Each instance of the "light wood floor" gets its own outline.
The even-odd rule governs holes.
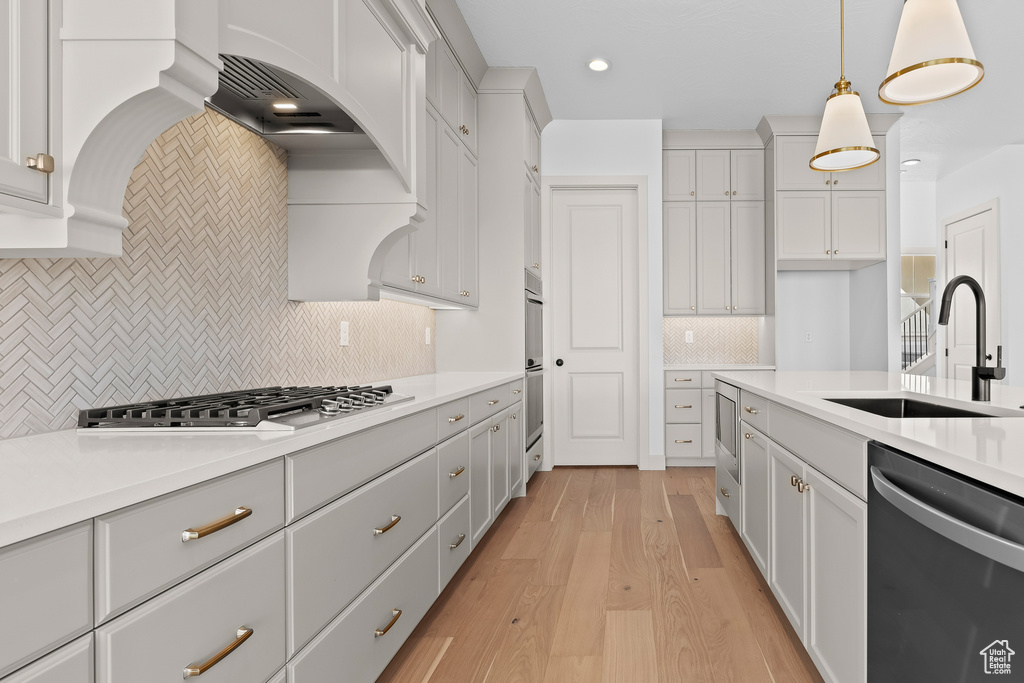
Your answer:
[[[801,683],[821,680],[727,519],[715,515],[714,470],[674,468],[664,472],[640,472],[634,468],[560,468],[533,476],[526,496],[512,501],[378,680],[400,683],[617,682]]]

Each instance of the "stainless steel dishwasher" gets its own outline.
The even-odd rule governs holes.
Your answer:
[[[868,592],[868,679],[869,683],[1024,681],[1024,501],[880,444],[869,444]]]

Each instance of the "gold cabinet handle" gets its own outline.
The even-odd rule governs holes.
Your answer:
[[[513,395],[517,395],[521,393],[521,390],[519,389],[515,389],[511,391]]]
[[[727,489],[723,487],[720,490],[722,494],[725,498],[729,498],[730,494]]]
[[[675,440],[675,443],[680,444],[687,444],[692,443],[692,439],[690,440]]]
[[[799,493],[804,493],[811,489],[810,485],[806,483],[799,479],[797,487]]]
[[[498,404],[501,401],[499,400],[490,400],[489,402],[488,400],[488,405],[491,406]]]
[[[542,456],[543,455],[539,453],[534,456],[534,461],[538,461],[541,460]]]
[[[744,410],[748,413],[752,415],[757,415],[759,411],[755,408],[753,408],[749,406],[744,406]]]
[[[726,306],[725,309],[726,310],[730,310],[730,306]]]
[[[383,527],[377,528],[374,529],[373,534],[374,536],[378,535],[382,535],[390,530],[401,521],[401,516],[397,515],[392,515],[392,519],[390,523]]]
[[[456,471],[448,473],[449,478],[455,478],[462,474],[466,470],[466,466],[460,466]]]
[[[540,265],[539,263],[535,263],[531,266],[535,269],[540,269]]]
[[[243,626],[236,630],[236,639],[226,647],[207,661],[201,664],[194,664],[190,665],[183,670],[183,678],[186,679],[193,677],[198,677],[214,666],[230,654],[249,638],[253,635],[254,629]]]
[[[838,184],[839,180],[833,180],[833,186],[839,185]]]
[[[532,170],[536,173],[539,172],[539,168],[536,164],[532,166]]]
[[[183,543],[188,541],[200,539],[230,526],[244,519],[252,514],[252,510],[245,507],[237,507],[233,513],[221,519],[201,527],[187,529],[181,533],[181,539]]]
[[[799,480],[797,476],[792,474],[790,480],[791,486],[797,486],[797,484]]]
[[[677,409],[690,409],[693,407],[692,404],[688,404],[684,405],[675,405],[676,410]]]
[[[838,251],[838,250],[833,250],[833,255],[840,253]]]
[[[390,622],[382,629],[375,629],[374,632],[375,637],[380,637],[385,635],[395,624],[402,615],[402,610],[395,608],[393,610],[393,616]]]
[[[32,168],[38,171],[48,174],[52,173],[55,168],[54,158],[46,153],[41,153],[33,157],[28,157],[26,160],[27,167]]]
[[[466,535],[464,533],[460,533],[457,541],[449,545],[450,550],[453,550],[459,547],[465,539]]]
[[[497,424],[493,426],[492,426],[490,430],[492,432],[496,432],[500,431],[501,424]]]
[[[691,382],[693,378],[675,378],[674,381],[677,382]]]
[[[459,421],[465,418],[465,414],[459,414],[455,416],[453,416],[448,418],[448,422],[451,424]]]
[[[750,433],[744,433],[745,439],[749,440],[753,438],[753,435]]]
[[[517,420],[518,418],[518,413],[510,415],[510,416],[512,420]]]

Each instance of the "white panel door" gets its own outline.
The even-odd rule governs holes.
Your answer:
[[[550,301],[554,355],[564,364],[553,369],[554,464],[558,465],[621,465],[638,463],[638,348],[638,202],[636,189],[553,189],[552,194],[552,286]]]
[[[885,192],[859,191],[833,191],[831,195],[832,225],[832,258],[844,260],[852,259],[885,260],[886,244],[885,215],[886,211]]]
[[[696,155],[696,199],[700,201],[719,201],[728,199],[731,195],[730,188],[730,150],[697,150]]]
[[[663,201],[694,201],[696,193],[695,166],[696,152],[692,150],[664,150],[663,155]]]
[[[831,191],[817,192],[776,192],[777,214],[776,228],[777,232],[777,259],[782,260],[827,260],[831,258],[832,241],[831,234]]]
[[[698,204],[696,213],[697,223],[697,312],[701,315],[728,315],[731,311],[731,242],[730,231],[731,211],[729,202],[703,202]]]
[[[981,284],[986,300],[986,351],[995,359],[997,346],[1001,344],[999,251],[997,219],[993,210],[987,209],[977,214],[946,225],[945,273],[947,282],[957,275],[969,275]],[[946,377],[965,380],[971,380],[971,369],[976,363],[976,311],[974,297],[968,287],[962,286],[955,291],[946,336],[948,355],[946,359]]]
[[[754,150],[731,150],[731,200],[763,200],[765,196],[764,151],[760,149]]]
[[[696,238],[696,203],[663,203],[663,255],[664,315],[696,315],[697,267]]]
[[[740,315],[763,315],[765,311],[765,219],[763,202],[733,202],[731,206],[732,272],[732,313]]]
[[[0,44],[0,84],[6,87],[0,88],[0,192],[38,202],[47,202],[49,175],[26,166],[26,158],[49,152],[48,137],[48,33],[47,10],[49,3],[44,0],[0,0],[0,34],[4,39]]]

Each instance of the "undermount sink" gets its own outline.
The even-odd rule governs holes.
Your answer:
[[[825,400],[888,418],[977,418],[996,417],[997,415],[905,398],[877,397],[873,398],[826,398]]]

